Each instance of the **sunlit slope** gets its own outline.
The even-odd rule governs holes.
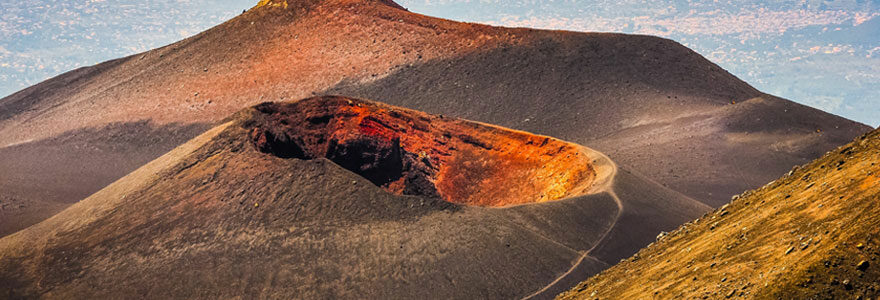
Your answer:
[[[759,189],[745,193],[729,205],[679,228],[627,260],[576,286],[569,292],[561,295],[562,299],[715,298],[797,299],[873,299],[880,296],[880,260],[880,163],[880,131],[875,131],[830,152],[824,156]]]

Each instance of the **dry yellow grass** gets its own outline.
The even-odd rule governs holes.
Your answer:
[[[880,249],[880,145],[880,131],[875,131],[856,140],[764,187],[735,198],[731,203],[695,221],[685,225],[612,268],[584,282],[558,297],[562,299],[707,299],[730,298],[779,299],[874,299],[880,295]]]

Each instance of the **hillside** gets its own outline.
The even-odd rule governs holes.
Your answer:
[[[386,101],[395,105],[557,137],[600,150],[624,166],[679,193],[716,207],[726,202],[730,196],[766,182],[869,130],[867,126],[763,94],[677,42],[655,37],[604,33],[583,33],[495,27],[437,19],[409,12],[390,1],[358,0],[272,0],[264,3],[221,25],[166,47],[68,72],[0,100],[0,175],[0,202],[18,203],[0,211],[0,235],[15,232],[80,200],[220,122],[235,111],[263,102],[305,98],[313,95],[336,94]]]
[[[0,294],[15,298],[231,298],[243,295],[270,298],[520,298],[532,295],[548,297],[604,268],[654,237],[656,230],[670,229],[709,210],[706,206],[617,167],[610,159],[591,149],[549,137],[344,97],[317,97],[294,102],[261,104],[247,109],[45,221],[0,239]]]
[[[880,247],[880,138],[880,131],[874,131],[859,138],[759,189],[745,193],[722,208],[685,225],[665,236],[627,260],[580,284],[558,298],[564,299],[721,298],[782,299],[874,299],[880,296]]]

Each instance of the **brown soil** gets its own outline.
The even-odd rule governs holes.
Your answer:
[[[654,298],[669,299],[726,298],[775,299],[875,299],[880,296],[880,204],[880,129],[857,139],[759,189],[747,192],[723,207],[679,228],[623,262],[580,284],[559,298],[564,299],[631,299]]]
[[[499,206],[556,200],[582,194],[596,176],[590,158],[581,151],[581,146],[560,141],[552,138],[467,122],[452,118],[427,114],[365,101],[335,97],[318,97],[290,103],[266,103],[256,106],[258,113],[250,131],[252,142],[261,151],[285,158],[313,159],[326,158],[395,194],[433,196],[455,203],[484,206]]]

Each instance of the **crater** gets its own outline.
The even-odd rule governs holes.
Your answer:
[[[279,103],[265,103],[255,106],[253,121],[247,124],[250,142],[258,151],[286,159],[314,159],[325,158],[361,176],[376,185],[394,194],[439,197],[449,202],[466,205],[495,207],[556,200],[585,193],[596,177],[596,171],[582,146],[548,137],[455,118],[445,117],[368,101],[334,96],[323,96],[293,102]]]

